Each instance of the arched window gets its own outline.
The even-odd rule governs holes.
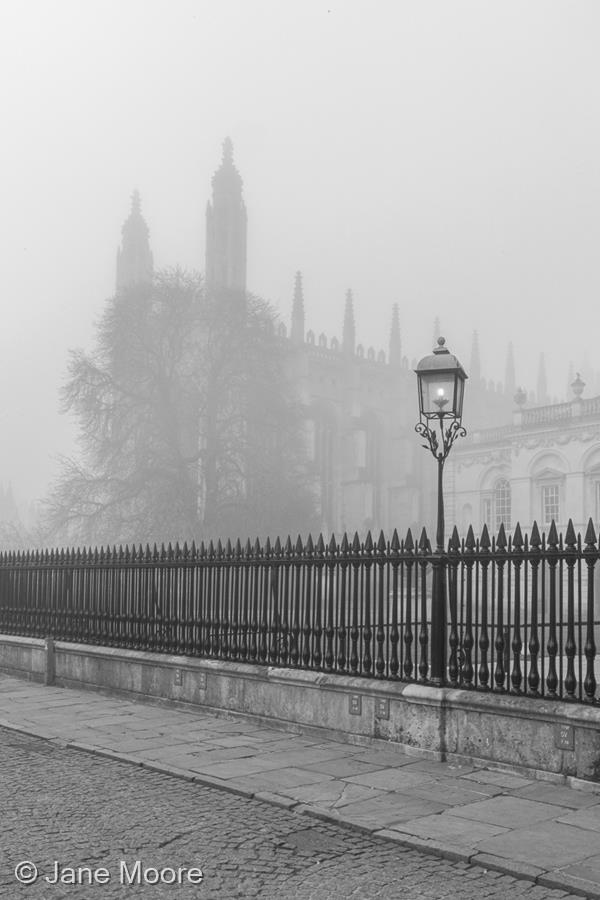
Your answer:
[[[510,484],[507,479],[502,478],[497,480],[494,486],[494,504],[495,528],[497,531],[503,522],[505,530],[510,530],[511,526],[511,489]]]

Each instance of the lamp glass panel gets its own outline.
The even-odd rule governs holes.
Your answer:
[[[456,382],[456,400],[455,411],[457,418],[461,419],[463,406],[464,392],[465,380],[459,375],[457,375]]]
[[[421,398],[422,412],[426,415],[437,415],[441,412],[446,415],[454,415],[455,409],[455,377],[453,373],[420,373]]]

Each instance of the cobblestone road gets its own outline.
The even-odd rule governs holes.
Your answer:
[[[179,900],[235,900],[239,898],[318,900],[389,898],[395,900],[469,900],[475,898],[556,900],[573,896],[494,872],[429,856],[252,800],[118,762],[67,749],[39,739],[0,729],[0,897],[36,900],[145,897]],[[175,884],[154,883],[156,870],[166,868],[164,879],[172,878],[171,870],[194,867],[203,870],[202,882]],[[18,884],[14,869],[23,860],[36,864],[40,877],[31,885]],[[89,885],[87,871],[78,876],[68,869],[96,869],[104,883]],[[64,878],[76,880],[50,884],[55,860],[61,865]],[[147,882],[138,883],[138,859],[141,873],[147,868]]]

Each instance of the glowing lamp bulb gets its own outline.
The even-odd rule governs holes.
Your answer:
[[[448,400],[445,394],[445,387],[440,387],[436,389],[436,395],[434,401],[435,405],[439,408],[440,412],[442,411],[443,407],[447,404]]]

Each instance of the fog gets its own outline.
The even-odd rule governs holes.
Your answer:
[[[438,316],[449,345],[468,369],[473,330],[478,330],[483,375],[502,380],[508,340],[514,342],[517,382],[534,391],[540,352],[545,353],[550,394],[563,399],[569,366],[594,371],[599,320],[600,160],[600,7],[591,0],[388,2],[289,0],[285,3],[170,0],[3,1],[0,13],[0,74],[3,120],[0,148],[3,307],[0,340],[1,409],[0,484],[11,484],[21,504],[43,496],[56,468],[56,457],[73,451],[73,427],[58,411],[70,347],[90,347],[104,300],[114,292],[116,251],[134,187],[140,191],[156,265],[204,269],[205,208],[225,135],[231,136],[248,208],[248,287],[275,304],[288,325],[296,269],[303,272],[307,328],[341,337],[345,289],[354,290],[357,342],[387,350],[392,303],[399,302],[403,352],[414,358],[430,352],[434,318]]]

